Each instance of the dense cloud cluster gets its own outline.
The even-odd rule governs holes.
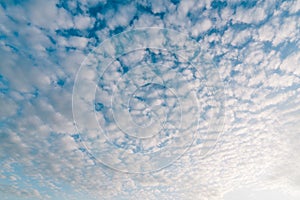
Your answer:
[[[224,1],[208,0],[202,1],[182,0],[128,1],[90,0],[72,1],[58,0],[42,1],[38,0],[12,1],[0,2],[0,196],[6,199],[201,199],[221,199],[226,192],[242,186],[252,186],[264,188],[282,188],[292,192],[299,189],[300,181],[299,139],[300,107],[300,2],[296,0],[286,1],[244,1],[234,0]],[[150,106],[154,116],[167,116],[160,126],[174,131],[174,135],[163,135],[165,140],[154,140],[146,144],[129,143],[125,138],[119,137],[115,124],[111,124],[105,113],[109,105],[104,103],[111,94],[118,107],[109,108],[119,114],[115,116],[124,132],[132,132],[133,129],[124,130],[128,121],[120,121],[129,115],[120,112],[123,104],[131,105],[130,116],[144,124],[148,115],[142,112],[145,105]],[[91,114],[110,134],[110,143],[128,151],[129,155],[114,154],[105,149],[97,155],[91,155],[88,150],[99,150],[99,146],[106,141],[92,129],[85,133],[73,120],[72,105],[73,85],[88,84],[78,89],[88,89],[90,83],[98,84],[93,96],[79,96],[83,107],[76,107],[75,113],[85,111],[87,104],[93,108],[80,118],[86,127],[92,128]],[[97,160],[112,162],[123,169],[129,166],[136,167],[131,170],[154,169],[146,164],[157,156],[144,158],[143,163],[132,158],[141,151],[157,152],[172,143],[173,147],[161,152],[182,156],[166,168],[150,173],[125,173],[113,169]],[[151,27],[176,31],[171,40],[161,41],[168,36],[155,37],[147,36],[119,41],[110,38],[125,31],[142,30]],[[194,140],[191,146],[181,145],[178,129],[190,138],[189,131],[195,125],[188,117],[194,120],[195,111],[200,111],[197,133],[209,133]],[[136,41],[135,45],[143,44],[138,51],[119,55],[117,44]],[[175,50],[174,54],[145,47],[146,43]],[[195,92],[199,104],[194,111],[189,100],[190,91]],[[178,113],[182,114],[189,127],[177,128]],[[159,72],[153,73],[153,62],[163,66]],[[145,72],[152,85],[140,82]],[[145,129],[134,130],[142,136],[150,136]],[[79,73],[80,66],[87,67],[86,74]],[[180,35],[184,35],[189,39],[185,45]],[[166,97],[155,101],[155,94]],[[139,71],[139,65],[148,66]],[[194,69],[198,70],[201,75],[194,73]],[[215,131],[207,132],[211,126]],[[102,67],[109,65],[108,71]],[[128,69],[136,65],[136,70]],[[167,66],[175,66],[170,71]],[[120,98],[127,96],[126,102]],[[186,107],[180,105],[185,100]],[[148,97],[142,100],[139,95]],[[75,83],[76,75],[80,81]],[[211,149],[203,155],[206,148]],[[107,65],[98,65],[100,61]],[[135,162],[142,165],[133,166]],[[183,153],[182,149],[189,149]],[[97,79],[102,76],[102,81]]]

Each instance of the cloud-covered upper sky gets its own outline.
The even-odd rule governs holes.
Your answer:
[[[222,1],[212,0],[152,0],[121,1],[117,0],[48,0],[1,0],[0,5],[0,198],[9,200],[22,199],[226,199],[300,199],[300,0],[245,1],[235,0]]]

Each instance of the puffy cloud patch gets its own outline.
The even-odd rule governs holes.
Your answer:
[[[141,1],[137,2],[125,1],[37,1],[32,0],[20,2],[14,1],[0,3],[0,109],[0,164],[0,195],[7,199],[83,199],[114,199],[127,198],[170,199],[174,198],[191,199],[220,199],[226,192],[242,186],[255,186],[265,188],[273,188],[284,187],[291,192],[299,190],[299,95],[300,76],[299,65],[299,1],[272,2],[258,1]],[[187,152],[172,165],[157,172],[142,174],[131,174],[118,172],[107,167],[90,155],[86,148],[99,145],[91,141],[85,148],[81,143],[83,133],[78,133],[74,125],[72,111],[72,90],[77,71],[90,51],[108,37],[138,27],[162,27],[174,29],[194,37],[201,48],[202,58],[209,58],[215,62],[215,70],[219,72],[219,78],[225,86],[224,92],[226,96],[224,127],[217,144],[209,143],[210,139],[215,137],[214,132],[206,138],[208,146],[202,146],[203,139],[196,140]],[[213,115],[211,108],[221,104],[215,104],[208,94],[215,91],[199,91],[203,113],[199,132],[203,131],[208,125],[207,119]],[[126,66],[131,58],[129,54],[114,64],[115,72],[111,68],[105,79],[116,82],[116,75],[126,74]],[[136,152],[141,151],[141,144],[127,143],[119,137],[117,127],[108,126],[107,131],[116,132],[113,143]],[[95,55],[94,60],[103,59],[108,55],[117,55],[120,49],[112,44],[107,44],[103,55]],[[147,113],[142,113],[142,99],[136,96],[133,113],[139,120],[143,120]],[[171,135],[165,143],[157,140],[143,144],[145,149],[153,147],[152,152],[172,142]],[[158,94],[148,94],[146,103],[176,105],[168,92],[169,101],[152,101]],[[167,59],[168,55],[157,52],[152,54],[148,51],[148,56],[136,54],[147,64],[147,59],[157,59],[160,55]],[[113,159],[122,166],[126,166],[126,159],[115,157],[108,151],[106,159]],[[105,122],[105,107],[96,103],[98,115]],[[91,132],[86,134],[100,143],[105,139],[97,137],[97,132]],[[215,144],[213,149],[204,157],[198,152]],[[188,80],[197,75],[186,69],[183,76]],[[169,80],[178,80],[182,78],[166,73],[165,78]],[[107,95],[100,96],[103,105],[108,99],[109,91],[103,88]],[[189,57],[198,55],[194,49],[182,55]],[[150,43],[156,45],[167,41],[156,38]],[[84,78],[91,79],[96,75],[92,69]],[[183,113],[194,112],[188,107],[182,107]],[[168,150],[177,153],[183,149],[175,147]],[[201,86],[201,82],[193,81],[190,86]],[[101,70],[109,63],[102,62],[98,66]],[[188,94],[184,87],[178,87],[183,94]],[[92,123],[88,115],[85,120],[87,124]],[[122,88],[127,83],[121,83],[116,89]],[[165,65],[177,65],[169,61]],[[142,72],[133,77],[142,77]],[[128,162],[135,162],[129,156]],[[182,42],[178,36],[178,46]],[[161,71],[166,72],[162,66]],[[156,158],[146,157],[150,160]]]

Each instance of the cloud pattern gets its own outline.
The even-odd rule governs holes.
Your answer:
[[[0,12],[0,103],[1,107],[0,118],[0,196],[7,199],[221,199],[226,192],[242,186],[255,185],[262,188],[283,188],[293,193],[300,188],[299,155],[300,87],[300,43],[300,2],[295,0],[287,1],[189,1],[98,1],[94,0],[74,1],[42,1],[34,0],[18,1],[1,1]],[[164,131],[151,141],[127,139],[116,127],[121,127],[124,132],[142,134],[133,136],[145,137],[152,136],[150,131],[135,128],[149,121],[149,115],[155,119],[168,119],[156,128],[171,131],[169,135]],[[130,36],[131,30],[143,30],[150,27],[157,27],[150,30],[172,30],[170,39],[163,41],[167,36],[154,34],[138,38],[136,33]],[[159,168],[156,163],[162,166],[157,153],[179,157],[165,168],[148,173],[123,173],[128,172],[144,172]],[[109,134],[107,149],[98,147],[107,143],[94,129],[98,127],[98,122]],[[80,104],[76,104],[76,92],[75,101],[76,109],[72,108],[73,85],[79,86]],[[118,44],[125,44],[124,49],[136,45],[132,50],[139,50],[121,55]],[[116,124],[106,118],[111,110],[115,111]],[[177,128],[180,112],[187,127]],[[174,52],[145,48],[145,44],[174,51]],[[200,106],[190,106],[195,103],[189,97],[191,90]],[[123,112],[122,104],[131,105],[129,115]],[[150,106],[153,115],[144,113],[144,106]],[[90,95],[89,85],[96,83],[95,92]],[[192,143],[186,143],[193,132],[197,133]],[[137,124],[126,126],[130,121],[128,117],[134,118]],[[110,152],[113,145],[124,152]],[[89,128],[85,133],[78,122]],[[147,82],[140,83],[145,73]],[[155,63],[159,72],[154,73]],[[118,102],[110,105],[110,99]],[[133,37],[125,40],[121,36]],[[201,116],[194,119],[199,111]],[[182,40],[183,35],[190,40]],[[175,66],[172,70],[165,66]],[[109,68],[102,68],[110,63]],[[129,41],[139,41],[133,44]]]

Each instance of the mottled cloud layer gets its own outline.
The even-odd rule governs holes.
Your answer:
[[[6,199],[180,199],[221,199],[225,193],[239,187],[253,186],[263,188],[283,188],[291,193],[299,191],[300,183],[299,137],[300,109],[300,5],[299,1],[180,1],[98,1],[94,0],[74,1],[49,1],[27,0],[25,1],[1,1],[0,6],[0,164],[0,196]],[[224,106],[223,125],[216,144],[214,134],[194,141],[193,145],[182,156],[171,165],[159,171],[142,174],[124,173],[101,164],[84,147],[73,120],[72,105],[72,93],[77,71],[88,55],[107,39],[122,32],[144,27],[155,27],[171,29],[185,35],[200,47],[201,59],[191,59],[192,65],[200,71],[204,67],[198,64],[205,59],[215,64],[202,78],[207,83],[224,85],[222,100],[217,102],[215,98],[209,99],[209,90],[199,91],[200,107],[205,115],[201,116],[200,125],[205,125],[217,112],[209,112],[209,108]],[[147,53],[158,56],[163,55],[162,61],[180,61],[172,55],[142,50],[132,57],[127,54],[112,64],[104,83],[109,84],[122,76],[122,80],[115,89],[123,92],[116,93],[126,95],[125,85],[136,77],[143,77],[138,71],[125,77],[117,69],[124,64],[136,61],[147,65]],[[142,121],[140,113],[144,105],[136,98],[133,105],[134,116]],[[204,157],[201,153],[205,147],[202,142],[212,136],[212,149]],[[147,105],[173,105],[176,112],[176,101],[155,102],[148,100],[154,97],[149,94]],[[138,144],[123,143],[115,133],[115,145],[127,145],[131,155]],[[185,47],[180,53],[190,57],[196,50],[183,45],[178,41],[178,46]],[[101,122],[101,116],[105,116],[101,104],[96,104],[96,114]],[[162,146],[155,140],[145,146],[154,151]],[[105,45],[106,53],[118,50],[113,46]],[[135,160],[120,160],[121,167]],[[157,115],[167,113],[167,109],[161,110],[155,110]],[[169,151],[175,154],[181,149],[175,146]],[[189,88],[198,88],[196,78]],[[94,96],[103,103],[105,95]],[[159,37],[149,42],[162,44]],[[97,94],[103,94],[105,90],[99,86]],[[161,83],[145,69],[150,75],[155,83]],[[182,108],[187,113],[194,106]],[[165,71],[166,81],[172,73]],[[115,128],[107,125],[110,134]],[[187,71],[185,81],[193,72]],[[160,87],[161,91],[172,96],[172,92],[167,92]],[[97,75],[94,70],[87,78]],[[92,139],[94,134],[90,131],[87,135]],[[135,94],[147,95],[141,90]],[[212,79],[216,71],[218,78]],[[88,145],[95,145],[92,140]],[[186,95],[184,91],[179,94]],[[161,68],[162,73],[166,68]]]

